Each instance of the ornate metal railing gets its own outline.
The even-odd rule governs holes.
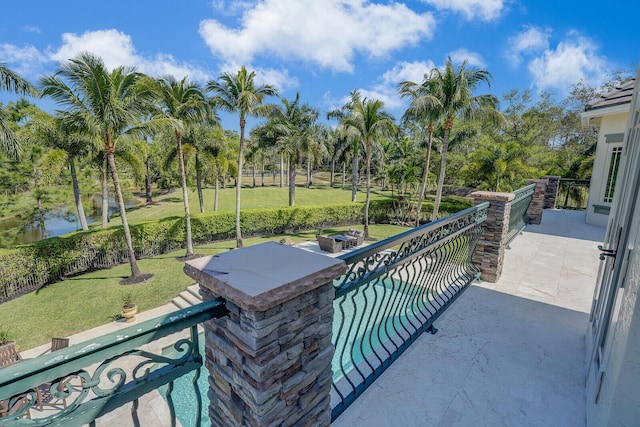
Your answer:
[[[480,273],[470,260],[476,244],[482,233],[482,223],[487,219],[488,202],[473,207],[342,256],[348,267],[347,272],[335,281],[334,321],[333,342],[336,349],[333,361],[332,420],[342,412],[422,333],[427,330],[435,333],[433,323]]]
[[[561,178],[559,184],[558,194],[556,198],[556,207],[563,209],[584,210],[586,209],[589,195],[590,180],[569,179]]]
[[[199,348],[197,325],[202,322],[225,315],[227,311],[220,300],[211,300],[195,306],[149,320],[97,338],[33,359],[22,361],[4,368],[0,372],[0,407],[6,415],[0,419],[0,425],[4,427],[56,425],[65,426],[95,425],[96,419],[131,401],[131,415],[135,426],[140,424],[137,410],[141,396],[163,385],[168,384],[166,395],[172,425],[176,425],[176,417],[171,394],[174,380],[193,371],[197,411],[196,425],[200,426],[202,397],[196,384],[203,363]],[[174,342],[175,358],[156,353],[140,348],[153,341],[190,328],[190,336]],[[45,395],[51,400],[63,403],[41,411],[42,400]]]
[[[527,211],[533,197],[536,184],[532,184],[514,191],[515,198],[511,202],[511,207],[509,225],[509,229],[507,235],[507,245],[523,230],[530,221],[530,219],[527,215]]]

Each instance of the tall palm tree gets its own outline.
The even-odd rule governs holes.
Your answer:
[[[246,116],[265,116],[269,109],[262,103],[267,96],[277,96],[277,90],[272,85],[255,85],[255,72],[248,72],[244,65],[240,70],[235,75],[231,73],[224,73],[216,80],[208,81],[207,90],[213,92],[218,105],[223,109],[231,113],[239,113],[240,141],[238,159],[238,179],[236,187],[236,216],[235,220],[236,234],[236,244],[239,249],[243,246],[240,222],[240,209],[241,179],[246,120]]]
[[[203,91],[198,84],[191,82],[185,77],[178,82],[173,76],[166,76],[156,80],[160,107],[166,117],[175,119],[181,126],[173,128],[177,145],[177,155],[179,166],[185,214],[186,242],[186,257],[194,257],[192,238],[191,223],[185,167],[182,138],[184,129],[200,123],[213,122],[215,118],[213,112]]]
[[[493,95],[473,95],[474,90],[483,82],[490,86],[492,75],[486,70],[473,67],[467,67],[467,60],[463,61],[457,71],[450,57],[445,61],[445,66],[443,70],[434,67],[429,78],[429,85],[430,93],[437,99],[442,111],[444,135],[442,145],[441,165],[438,180],[432,220],[437,220],[446,170],[446,164],[449,136],[456,117],[469,119],[478,118],[487,118],[499,123],[504,121],[502,114],[496,110],[498,99]]]
[[[361,142],[359,138],[355,138],[351,135],[344,132],[344,127],[341,126],[342,122],[351,114],[351,102],[347,102],[346,104],[339,108],[326,114],[328,119],[336,119],[340,122],[338,129],[341,136],[342,146],[342,155],[345,159],[349,157],[352,163],[352,202],[356,202],[357,194],[358,177],[359,167],[359,162],[361,151]],[[345,167],[343,167],[343,188],[344,186],[344,173]],[[353,99],[355,91],[350,94]],[[345,151],[349,149],[350,153]]]
[[[71,175],[73,193],[78,217],[82,230],[87,231],[88,227],[77,176],[76,162],[79,157],[87,156],[95,147],[95,140],[82,132],[65,124],[65,120],[64,113],[54,117],[42,111],[33,113],[29,126],[33,128],[32,138],[42,143],[59,151],[58,155],[61,156],[62,162],[67,164]],[[48,173],[52,173],[54,169],[51,169]]]
[[[7,67],[4,63],[0,63],[0,90],[13,92],[20,95],[36,95],[36,91],[31,84]],[[0,149],[4,152],[11,158],[19,158],[21,150],[20,144],[13,130],[9,124],[10,122],[8,115],[5,109],[0,106]]]
[[[341,125],[345,133],[352,136],[355,140],[359,140],[365,149],[366,187],[366,197],[364,215],[364,231],[365,237],[369,237],[369,211],[371,184],[371,156],[372,146],[379,143],[379,139],[392,134],[396,131],[393,116],[384,110],[384,104],[381,100],[362,98],[359,91],[354,91],[351,95],[351,99],[348,105],[349,113],[343,120]]]
[[[55,74],[41,78],[42,93],[68,109],[67,120],[78,129],[82,128],[89,134],[99,138],[106,156],[117,199],[126,242],[131,272],[131,276],[122,283],[134,283],[148,279],[152,274],[141,274],[136,259],[114,155],[120,142],[128,138],[137,137],[150,131],[157,131],[175,121],[161,118],[142,121],[141,117],[147,117],[156,94],[154,81],[130,67],[118,67],[109,72],[102,59],[85,51],[61,66]]]
[[[443,112],[441,101],[434,94],[434,89],[435,80],[432,79],[433,71],[429,74],[425,74],[421,83],[417,83],[410,81],[401,82],[398,86],[399,93],[403,98],[407,97],[411,99],[411,104],[405,112],[403,116],[403,121],[406,122],[411,120],[421,123],[426,123],[427,135],[427,146],[425,154],[425,161],[416,212],[415,227],[419,226],[422,206],[426,192],[433,138],[435,123],[441,119]]]
[[[298,92],[292,102],[282,98],[282,106],[272,109],[270,117],[276,136],[276,142],[288,159],[290,164],[289,171],[289,206],[295,206],[295,193],[296,169],[302,163],[303,154],[307,156],[308,168],[312,160],[320,157],[321,149],[322,130],[320,125],[316,123],[320,112],[306,104],[301,104]]]

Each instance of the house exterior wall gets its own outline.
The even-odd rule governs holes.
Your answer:
[[[640,332],[640,94],[640,69],[635,82],[631,111],[628,115],[621,168],[616,184],[616,192],[606,235],[603,245],[606,260],[601,264],[599,278],[590,317],[590,323],[586,338],[588,365],[586,387],[587,427],[612,426],[636,426],[640,417]],[[607,254],[607,250],[615,252]]]
[[[640,417],[640,350],[640,251],[636,249],[640,244],[639,224],[635,224],[630,233],[636,237],[629,240],[632,250],[629,257],[628,270],[623,287],[618,291],[620,301],[618,312],[614,312],[612,319],[616,326],[611,326],[614,336],[608,352],[610,356],[605,360],[603,365],[604,375],[597,403],[594,401],[593,397],[587,396],[589,426],[628,426],[637,425]],[[636,212],[640,212],[640,207],[636,205]]]
[[[623,142],[607,142],[607,140],[617,140],[616,136],[624,133],[628,114],[628,112],[624,112],[611,115],[606,115],[601,118],[598,134],[598,139],[595,158],[589,192],[589,197],[586,215],[586,223],[603,227],[607,225],[611,203],[605,201],[605,192],[612,152],[615,147],[621,147]]]

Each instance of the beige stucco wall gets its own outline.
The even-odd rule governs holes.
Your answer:
[[[589,197],[586,216],[587,223],[599,226],[606,226],[610,215],[594,213],[594,205],[600,205],[609,206],[612,204],[604,202],[604,194],[609,166],[611,151],[614,146],[621,146],[623,143],[606,143],[606,135],[611,134],[624,133],[628,114],[626,111],[618,114],[604,116],[600,118],[600,125],[598,135],[598,140],[589,193]]]

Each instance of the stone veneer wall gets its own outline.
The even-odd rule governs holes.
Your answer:
[[[501,275],[504,261],[504,253],[506,246],[509,224],[511,208],[511,202],[516,196],[510,193],[501,193],[482,191],[478,191],[470,194],[473,199],[475,205],[488,201],[490,205],[487,218],[483,225],[484,230],[473,254],[472,261],[481,271],[480,279],[491,282],[497,282]]]
[[[210,417],[213,425],[228,426],[329,426],[331,419],[330,393],[332,382],[332,360],[334,348],[331,342],[334,292],[333,279],[341,275],[347,268],[343,261],[274,243],[267,243],[187,262],[184,272],[200,282],[203,299],[223,297],[230,314],[226,317],[205,322],[206,365],[211,375],[209,379]]]
[[[536,185],[534,191],[533,198],[531,202],[527,211],[527,215],[529,216],[531,224],[541,224],[545,200],[547,185],[547,179],[527,179],[526,182],[527,185],[535,183]]]
[[[543,176],[542,179],[547,179],[547,184],[544,199],[544,209],[556,209],[556,202],[558,194],[560,181],[561,176]]]

